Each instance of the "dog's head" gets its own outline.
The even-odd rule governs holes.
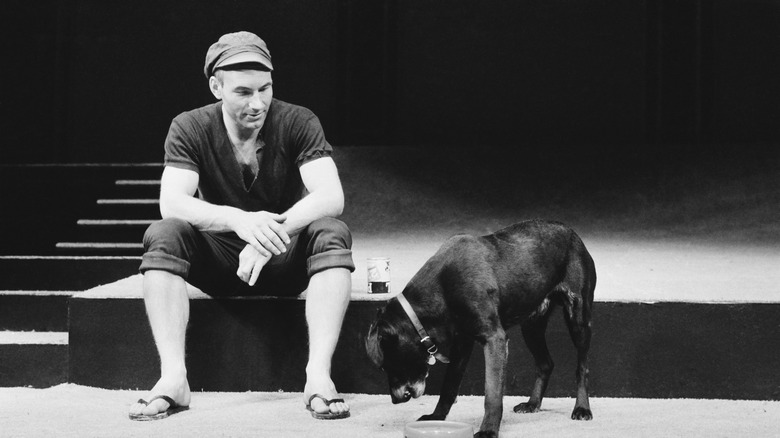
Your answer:
[[[391,397],[394,404],[406,402],[412,398],[416,398],[423,394],[425,389],[425,380],[428,374],[428,366],[427,361],[429,354],[420,342],[419,336],[409,320],[405,321],[406,315],[391,315],[384,309],[379,311],[376,321],[371,325],[366,341],[366,350],[373,363],[387,373]]]

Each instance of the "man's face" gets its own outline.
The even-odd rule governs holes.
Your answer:
[[[217,98],[221,98],[223,102],[223,111],[235,124],[239,129],[253,131],[262,128],[272,101],[273,94],[271,72],[256,70],[221,71],[222,82],[212,77],[212,91]]]

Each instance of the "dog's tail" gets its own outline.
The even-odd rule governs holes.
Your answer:
[[[581,306],[581,317],[586,321],[590,321],[591,313],[591,309],[593,302],[596,283],[596,273],[594,261],[579,236],[573,231],[572,231],[570,248],[566,268],[566,272],[563,281],[558,285],[557,289],[564,293],[565,299],[568,303],[564,306],[569,312],[573,312],[570,316],[574,317],[577,314],[576,309]]]

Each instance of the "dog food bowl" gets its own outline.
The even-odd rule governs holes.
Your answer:
[[[427,438],[436,437],[459,438],[473,438],[473,429],[471,425],[466,423],[447,421],[418,421],[406,424],[404,431],[404,438]]]

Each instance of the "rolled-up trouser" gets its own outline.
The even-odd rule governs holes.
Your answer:
[[[344,268],[354,271],[351,249],[352,242],[350,230],[341,220],[330,218],[318,219],[292,238],[286,252],[272,257],[263,268],[255,286],[251,287],[237,277],[239,254],[247,244],[233,232],[216,233],[200,231],[184,220],[169,218],[154,223],[148,228],[144,236],[145,252],[139,269],[141,273],[151,270],[162,270],[178,275],[207,294],[216,296],[267,295],[294,296],[306,290],[311,275],[332,268]]]

